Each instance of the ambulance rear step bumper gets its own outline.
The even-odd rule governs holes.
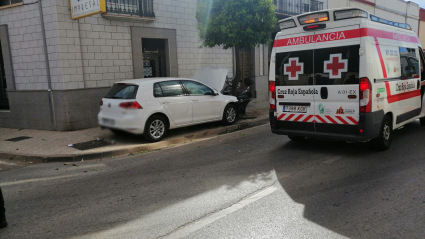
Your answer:
[[[274,111],[270,111],[270,119],[271,129],[272,133],[280,135],[286,135],[307,137],[325,139],[338,140],[354,142],[363,142],[368,141],[375,138],[379,136],[379,132],[381,127],[384,116],[383,110],[370,113],[361,113],[360,118],[359,125],[356,127],[358,130],[356,134],[351,133],[347,134],[339,133],[317,132],[310,130],[292,129],[279,127],[280,124],[277,119],[274,115]],[[363,129],[363,133],[360,133],[360,129]]]
[[[367,137],[365,136],[367,135],[346,135],[330,133],[316,132],[299,131],[295,130],[279,129],[276,130],[272,129],[272,133],[280,135],[285,135],[298,136],[315,138],[322,139],[338,140],[354,142],[361,142],[368,141],[373,138]]]

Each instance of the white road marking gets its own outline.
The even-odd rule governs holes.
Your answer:
[[[79,177],[82,175],[88,175],[85,173],[80,172],[82,173],[75,174],[63,175],[59,176],[55,176],[39,178],[30,179],[13,181],[11,182],[6,182],[0,183],[0,187],[27,183],[31,183],[35,182],[53,180],[62,179],[66,178]],[[79,167],[72,166],[71,167],[72,163],[70,163],[70,165],[65,169],[63,170],[72,171],[85,169],[92,168],[96,168],[105,167],[106,165],[102,163],[102,164],[79,165],[77,166]]]
[[[330,164],[344,157],[340,156],[331,156],[330,158],[322,162],[324,164]]]
[[[181,238],[185,237],[194,232],[226,216],[239,210],[248,205],[269,195],[276,191],[278,188],[274,186],[271,186],[249,197],[230,207],[203,218],[190,224],[180,228],[165,236],[162,238]]]
[[[0,164],[11,166],[14,166],[18,164],[14,163],[3,161],[0,160]]]
[[[73,175],[68,175],[58,176],[50,177],[40,178],[32,179],[22,180],[10,182],[0,183],[0,187],[9,186],[18,184],[29,183],[42,181],[53,180],[67,178],[74,177],[82,175],[83,174],[71,174]]]

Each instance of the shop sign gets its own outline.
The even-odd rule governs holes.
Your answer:
[[[70,0],[71,14],[71,18],[75,20],[76,19],[78,19],[97,14],[106,12],[106,0]]]

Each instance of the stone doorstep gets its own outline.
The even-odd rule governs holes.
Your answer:
[[[229,133],[265,124],[269,122],[268,118],[264,119],[254,120],[250,122],[244,122],[240,124],[232,125],[226,127],[222,127],[214,129],[210,129],[195,133],[195,134],[172,138],[158,142],[129,147],[121,149],[107,150],[103,152],[57,155],[53,155],[49,156],[41,155],[15,154],[0,152],[0,158],[8,159],[12,158],[14,159],[45,163],[54,162],[75,162],[84,160],[88,160],[127,155],[132,153],[137,154],[142,151],[151,151],[166,148],[175,144],[180,144],[195,139],[202,139],[211,136]]]

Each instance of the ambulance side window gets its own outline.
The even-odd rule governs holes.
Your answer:
[[[359,72],[360,60],[359,51],[360,45],[351,45],[353,46],[334,47],[332,48],[316,49],[314,53],[314,63],[315,85],[334,85],[355,84],[359,84]]]
[[[419,78],[420,70],[420,66],[418,58],[416,49],[410,48],[400,47],[400,53],[401,73],[401,79],[410,79]]]

